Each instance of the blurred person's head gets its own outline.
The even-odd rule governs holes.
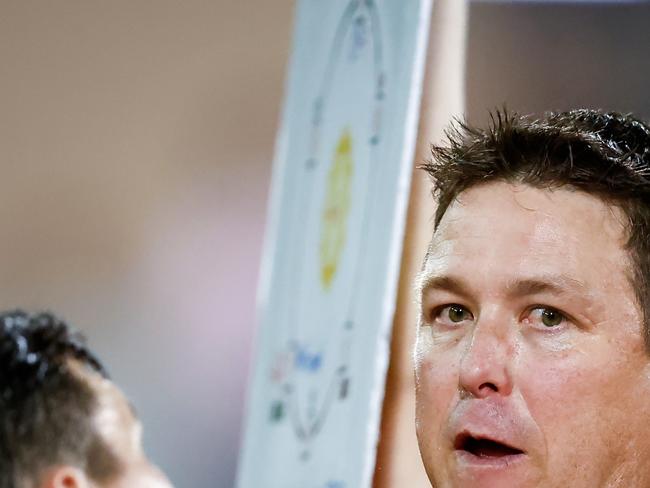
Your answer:
[[[109,380],[103,367],[78,334],[72,334],[66,324],[49,314],[29,315],[20,311],[0,313],[0,488],[167,488],[171,486],[164,476],[148,461],[141,447],[141,426],[123,393]]]
[[[581,488],[650,486],[650,203],[650,127],[629,116],[585,110],[551,114],[538,120],[497,112],[485,130],[458,123],[449,133],[448,144],[433,148],[433,160],[424,166],[433,178],[437,204],[434,231],[419,283],[421,307],[416,354],[417,433],[421,454],[429,478],[435,487],[509,487]]]

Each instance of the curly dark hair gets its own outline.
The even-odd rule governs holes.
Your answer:
[[[120,468],[117,458],[96,432],[93,419],[97,405],[96,395],[91,386],[70,367],[74,362],[106,378],[105,368],[86,346],[82,336],[72,332],[65,323],[49,313],[30,315],[22,311],[0,312],[0,488],[20,487],[25,480],[36,480],[46,467],[58,464],[69,464],[82,468],[92,478],[99,481],[117,474]]]
[[[538,188],[568,187],[597,196],[609,204],[619,207],[627,218],[627,246],[634,268],[632,278],[637,300],[645,319],[644,339],[650,351],[650,127],[639,119],[620,113],[581,109],[564,112],[550,112],[538,119],[519,115],[503,109],[493,112],[490,117],[491,121],[486,129],[472,127],[467,122],[456,121],[447,132],[446,144],[432,147],[432,159],[421,167],[433,178],[433,192],[437,205],[434,223],[436,230],[448,207],[459,194],[468,188],[491,181],[503,181],[526,184]]]

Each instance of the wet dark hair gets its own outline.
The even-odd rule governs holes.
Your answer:
[[[82,336],[71,332],[65,323],[48,313],[29,315],[22,311],[0,312],[0,488],[17,488],[25,481],[36,482],[45,468],[59,464],[73,465],[82,469],[94,480],[103,481],[120,472],[120,463],[96,431],[93,420],[97,405],[96,394],[91,387],[71,365],[76,363],[106,378],[106,372],[100,362],[85,345]]]
[[[520,116],[503,109],[491,113],[489,126],[484,129],[473,127],[465,122],[456,121],[447,132],[447,142],[443,145],[432,147],[432,159],[422,166],[433,179],[433,194],[438,204],[433,225],[437,228],[448,207],[459,194],[469,188],[486,182],[501,181],[526,184],[538,188],[552,188],[567,187],[597,196],[609,204],[619,207],[627,218],[627,247],[633,267],[631,279],[636,292],[636,297],[645,319],[644,337],[646,346],[650,349],[650,127],[634,117],[617,113],[583,109],[547,114],[542,118]]]

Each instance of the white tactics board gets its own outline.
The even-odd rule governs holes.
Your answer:
[[[269,222],[259,297],[259,330],[238,479],[238,488],[363,488],[371,485],[383,394],[417,127],[424,63],[432,0],[298,0],[291,62],[285,104],[276,149]]]

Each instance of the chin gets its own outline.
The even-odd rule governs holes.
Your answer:
[[[519,488],[536,487],[539,483],[539,473],[536,473],[530,459],[524,454],[494,458],[469,455],[465,453],[454,452],[447,479],[435,476],[429,476],[433,486],[439,488]]]
[[[464,471],[456,474],[456,480],[449,485],[455,488],[524,488],[536,486],[533,476],[521,469],[513,469],[503,470],[484,469],[471,472]]]

